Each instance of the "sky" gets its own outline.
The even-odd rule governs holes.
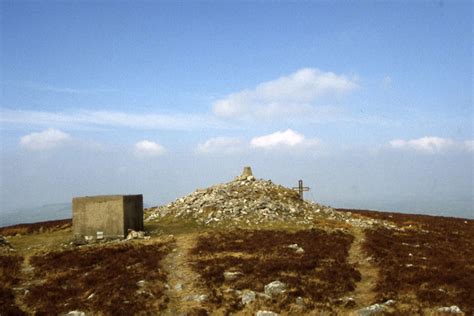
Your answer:
[[[292,188],[300,178],[310,189],[305,198],[336,207],[371,209],[474,218],[473,51],[473,5],[472,1],[346,2],[227,1],[223,2],[180,1],[4,1],[0,2],[1,35],[0,102],[0,212],[9,214],[16,209],[68,202],[75,196],[107,194],[143,194],[146,205],[166,204],[197,189],[232,180],[247,165],[251,166],[255,175]]]

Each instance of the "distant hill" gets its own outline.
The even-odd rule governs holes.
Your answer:
[[[69,203],[59,203],[47,204],[42,206],[36,207],[22,208],[11,210],[1,210],[0,215],[0,227],[3,227],[17,224],[30,223],[34,223],[38,222],[55,220],[59,219],[72,218],[72,205],[69,201]],[[145,208],[149,207],[148,203],[143,205]]]
[[[49,204],[38,207],[24,208],[17,209],[13,210],[2,211],[0,215],[0,227],[8,226],[16,224],[25,223],[31,223],[43,221],[59,219],[70,218],[72,217],[72,207],[71,203],[56,203],[54,204]]]

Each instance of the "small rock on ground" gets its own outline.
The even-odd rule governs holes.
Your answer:
[[[242,304],[246,305],[246,304],[251,302],[255,300],[256,298],[256,293],[254,291],[248,290],[249,291],[244,291],[241,296],[241,298]]]
[[[454,305],[453,306],[447,307],[441,307],[437,309],[438,312],[445,313],[457,314],[461,314],[463,313],[461,309],[458,306]]]
[[[271,311],[257,311],[256,316],[278,316],[280,315],[276,313]]]
[[[286,284],[277,280],[265,285],[264,290],[265,294],[270,296],[277,295],[284,293],[286,290]]]

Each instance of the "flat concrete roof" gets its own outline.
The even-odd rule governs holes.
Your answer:
[[[128,197],[140,196],[143,194],[134,194],[124,195],[116,194],[114,195],[102,195],[88,196],[76,197],[79,198],[111,198]]]

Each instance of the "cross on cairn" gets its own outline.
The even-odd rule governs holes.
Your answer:
[[[303,200],[303,192],[308,191],[309,191],[310,188],[308,187],[304,187],[303,184],[303,180],[299,180],[298,183],[298,187],[294,187],[291,189],[297,190],[301,199]]]

